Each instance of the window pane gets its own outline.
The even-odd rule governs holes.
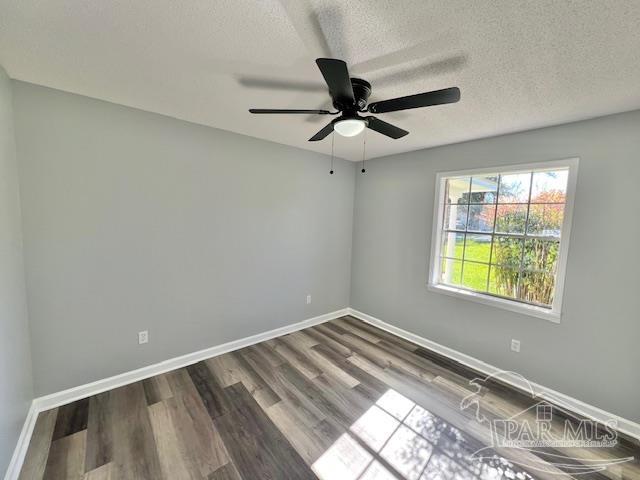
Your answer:
[[[515,268],[519,268],[521,262],[523,245],[523,240],[521,239],[508,237],[494,236],[493,249],[491,264],[510,266]]]
[[[490,259],[491,245],[491,235],[467,234],[465,248],[465,260],[468,260],[488,263]]]
[[[500,187],[498,201],[500,203],[527,203],[529,199],[529,194],[531,178],[531,173],[521,173],[517,174],[513,174],[501,175],[500,182]]]
[[[560,170],[558,171],[537,172],[533,174],[533,178],[531,200],[532,203],[564,203],[566,199],[566,192],[568,176],[568,170]]]
[[[494,223],[496,206],[489,204],[483,205],[470,205],[468,217],[467,229],[471,231],[492,232]]]
[[[560,237],[562,225],[564,217],[564,204],[539,204],[530,206],[527,228],[527,234],[530,235]]]
[[[518,283],[519,271],[515,269],[494,266],[492,265],[490,270],[489,285],[489,293],[491,293],[507,297],[516,298],[517,289]]]
[[[441,259],[442,263],[441,270],[441,277],[440,282],[449,285],[460,285],[461,283],[462,261],[458,260],[445,259]]]
[[[444,217],[443,221],[445,230],[465,230],[467,222],[468,205],[451,204],[445,206]]]
[[[445,203],[459,204],[460,203],[469,203],[470,177],[460,177],[458,178],[451,178],[446,180],[445,191]]]
[[[559,242],[555,241],[551,241],[534,239],[525,241],[524,268],[531,270],[541,270],[552,273],[555,272],[559,250]]]
[[[522,275],[520,291],[520,299],[525,301],[544,305],[551,306],[553,302],[553,297],[555,282],[554,274],[523,271]]]
[[[470,203],[496,203],[496,196],[498,180],[498,174],[492,174],[490,175],[472,177],[471,186],[471,192]]]
[[[477,291],[486,292],[487,290],[487,282],[489,271],[489,266],[487,265],[465,261],[464,264],[462,285],[466,287]]]
[[[496,225],[495,229],[496,233],[507,233],[524,234],[527,214],[527,205],[517,205],[512,204],[508,205],[497,205],[496,221]]]
[[[464,238],[465,234],[461,233],[447,232],[443,232],[442,237],[441,256],[453,258],[462,259],[463,250],[464,244]]]

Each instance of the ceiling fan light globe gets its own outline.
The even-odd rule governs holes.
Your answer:
[[[334,130],[342,136],[347,137],[352,137],[357,135],[365,129],[366,125],[364,121],[359,119],[348,119],[344,120],[340,120],[334,124]]]

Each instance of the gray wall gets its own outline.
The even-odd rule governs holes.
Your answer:
[[[338,160],[335,175],[328,175],[329,157],[29,84],[14,82],[16,133],[20,166],[26,265],[36,395],[43,395],[349,306],[354,177],[354,164]],[[150,344],[138,346],[136,332],[149,329]],[[306,294],[312,294],[312,305],[306,305]]]
[[[4,70],[0,66],[0,474],[5,471],[15,446],[33,395],[23,262],[23,255],[18,178],[13,120],[11,83]]]
[[[352,307],[408,330],[502,368],[517,371],[532,380],[635,421],[640,421],[640,349],[638,343],[640,336],[640,257],[638,246],[640,235],[640,111],[594,120],[403,154],[369,161],[366,176],[357,175],[356,185],[352,277]],[[559,324],[428,291],[426,286],[432,227],[435,175],[439,171],[543,161],[576,156],[581,157],[564,296],[563,317]],[[511,353],[509,345],[511,338],[522,340],[521,354]]]

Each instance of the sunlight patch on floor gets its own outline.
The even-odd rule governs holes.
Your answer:
[[[374,458],[370,454],[353,438],[349,434],[345,433],[313,464],[312,469],[317,476],[322,480],[338,479],[349,480],[357,480]]]
[[[314,463],[312,470],[323,480],[337,479],[370,480],[398,480],[398,474],[405,480],[419,480],[433,451],[433,444],[428,440],[437,441],[437,435],[432,431],[435,424],[434,417],[427,411],[394,390],[389,390],[350,427],[350,433],[345,433]],[[384,464],[394,469],[393,474]]]
[[[511,462],[497,455],[485,463],[471,457],[477,443],[461,431],[394,390],[390,389],[373,405],[353,423],[349,432],[345,433],[313,464],[312,469],[321,480],[488,480],[496,480],[504,476],[515,480],[532,478],[528,473],[516,470]]]

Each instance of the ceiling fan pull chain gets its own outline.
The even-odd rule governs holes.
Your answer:
[[[331,154],[331,168],[329,173],[332,175],[334,174],[334,170],[333,166],[334,162],[334,140],[335,132],[332,132]]]
[[[362,166],[361,173],[363,173],[364,174],[366,170],[365,170],[364,166],[366,150],[366,128],[365,131],[363,133],[363,149],[362,162]]]

